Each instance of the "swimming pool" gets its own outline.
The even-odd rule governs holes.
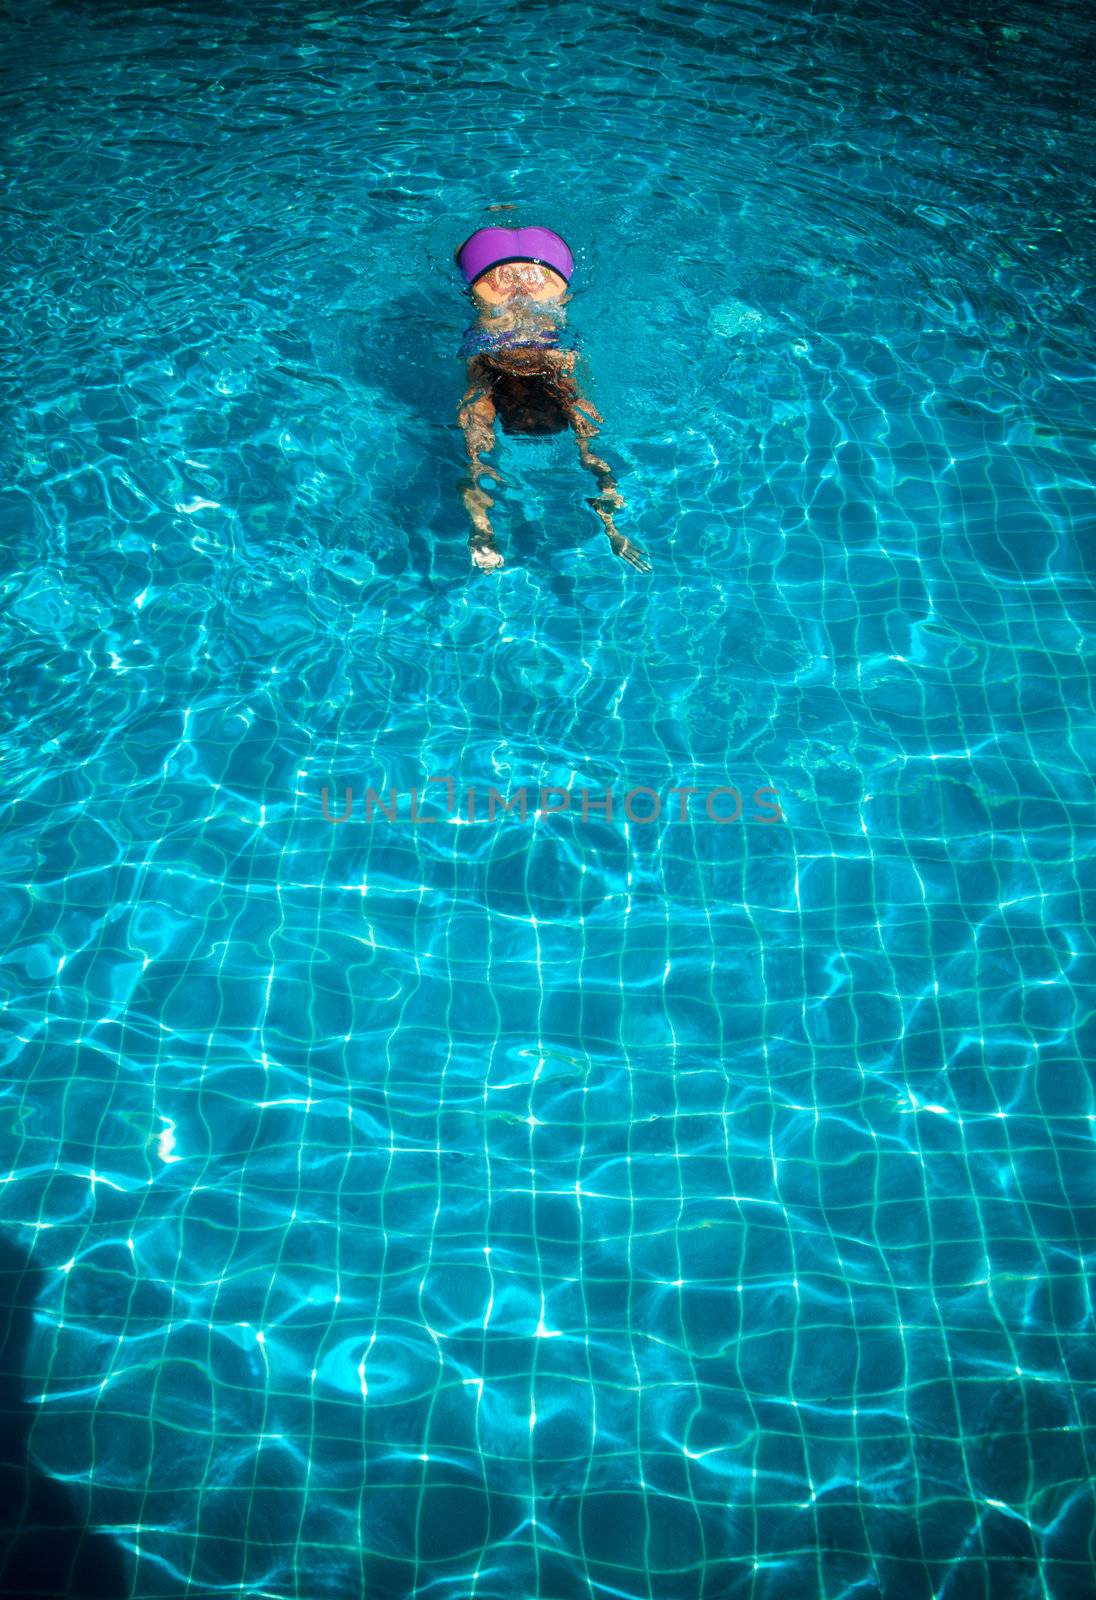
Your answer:
[[[470,1600],[1078,1597],[1093,1594],[1094,1251],[1093,649],[1091,23],[1078,6],[603,5],[93,6],[20,0],[6,47],[5,392],[14,421],[2,447],[5,862],[0,1197],[7,1593]],[[502,441],[495,519],[506,567],[472,574],[459,495],[462,301],[451,252],[495,203],[563,232],[578,256],[569,317],[650,576],[613,561],[568,438]],[[630,791],[654,791],[654,823],[624,812]],[[487,813],[523,789],[546,808]],[[365,817],[368,787],[399,808]]]

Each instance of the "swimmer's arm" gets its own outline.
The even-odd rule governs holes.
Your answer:
[[[494,546],[494,532],[487,513],[495,502],[480,486],[479,479],[484,474],[497,478],[498,472],[481,458],[495,447],[494,431],[495,407],[490,398],[476,382],[472,381],[462,397],[458,413],[458,420],[464,434],[469,464],[469,474],[461,486],[461,498],[473,525],[469,540],[473,560],[477,566],[487,570],[502,564],[502,556]]]
[[[651,570],[651,563],[643,550],[618,531],[613,520],[613,513],[625,505],[610,464],[590,448],[589,438],[598,432],[595,422],[603,422],[603,418],[590,401],[583,396],[573,378],[575,352],[558,352],[564,358],[557,381],[564,395],[569,421],[576,435],[580,460],[585,468],[594,474],[598,494],[587,501],[603,523],[613,551],[637,570],[644,572]]]
[[[584,466],[594,474],[599,494],[587,501],[602,522],[613,551],[638,571],[647,572],[651,570],[651,563],[645,552],[616,529],[612,514],[626,504],[609,464],[591,450],[587,436],[576,428],[580,460]]]

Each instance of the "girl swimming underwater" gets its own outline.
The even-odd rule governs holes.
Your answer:
[[[573,262],[571,251],[559,235],[540,227],[513,229],[490,227],[477,230],[457,249],[456,260],[479,312],[476,323],[468,330],[461,353],[467,358],[468,386],[460,402],[458,418],[465,437],[469,461],[469,477],[462,486],[462,498],[472,523],[470,546],[473,563],[486,572],[504,564],[487,513],[494,502],[479,485],[482,476],[501,481],[500,474],[481,457],[494,448],[496,419],[507,434],[541,435],[574,429],[581,463],[594,474],[599,493],[587,501],[603,523],[613,551],[640,572],[652,570],[646,554],[616,529],[612,514],[625,504],[609,464],[591,450],[589,441],[604,418],[580,392],[575,378],[576,352],[558,347]]]

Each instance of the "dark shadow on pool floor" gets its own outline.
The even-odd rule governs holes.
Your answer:
[[[0,1235],[0,1596],[7,1600],[119,1600],[132,1592],[127,1555],[109,1537],[88,1531],[76,1507],[75,1496],[63,1485],[35,1470],[27,1456],[33,1408],[25,1403],[26,1383],[23,1375],[34,1310],[46,1276],[8,1236]]]

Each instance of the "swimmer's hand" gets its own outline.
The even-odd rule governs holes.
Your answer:
[[[608,533],[613,552],[639,572],[651,572],[652,565],[645,552],[626,537],[614,529]]]
[[[471,541],[471,560],[482,571],[487,572],[495,570],[504,564],[504,559],[500,551],[495,547],[490,539],[478,538]]]
[[[610,485],[606,486],[598,496],[586,501],[596,513],[602,522],[614,553],[640,573],[652,571],[652,565],[646,553],[618,530],[613,519],[613,512],[622,508],[626,503],[622,494],[610,480]]]

